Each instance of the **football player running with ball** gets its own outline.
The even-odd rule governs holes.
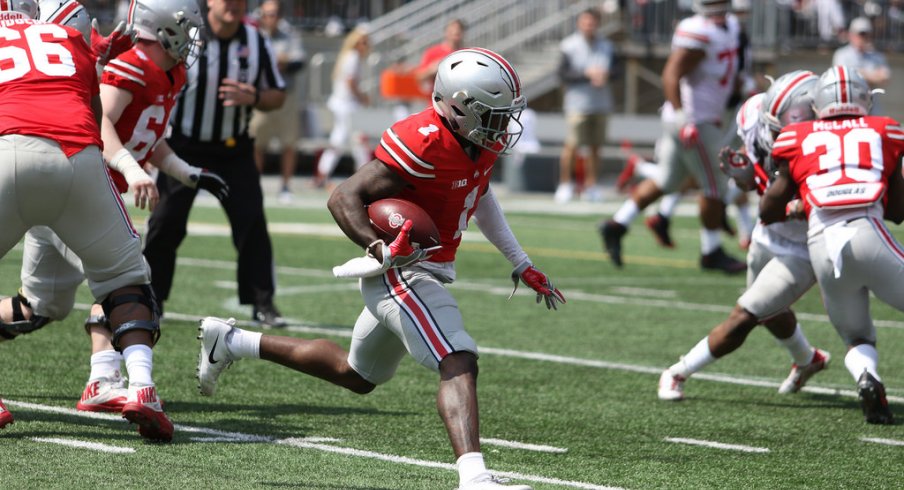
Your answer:
[[[799,218],[766,226],[759,221],[753,231],[748,257],[747,289],[737,301],[729,317],[714,328],[676,363],[664,371],[659,379],[658,396],[661,400],[678,401],[684,399],[684,383],[692,375],[708,365],[738,349],[757,325],[763,324],[783,347],[787,349],[793,361],[790,374],[779,388],[779,393],[797,393],[812,376],[826,367],[830,359],[829,352],[811,347],[790,306],[816,283],[807,248],[807,223]],[[778,78],[765,93],[754,95],[743,104],[737,115],[738,136],[744,143],[744,151],[736,152],[726,147],[720,154],[723,169],[743,189],[755,188],[762,194],[775,170],[771,155],[773,141],[786,124],[814,119],[811,90],[818,78],[810,71],[798,70]]]
[[[437,406],[456,456],[461,490],[530,489],[523,485],[506,485],[487,471],[480,449],[477,395],[477,345],[465,330],[457,304],[444,285],[455,280],[454,258],[470,217],[475,216],[479,229],[514,266],[513,279],[524,281],[551,310],[565,300],[546,275],[535,268],[513,235],[489,184],[492,169],[499,155],[510,148],[521,134],[518,118],[525,105],[518,75],[503,57],[487,49],[471,48],[454,52],[441,62],[435,80],[432,108],[405,118],[384,132],[374,159],[338,187],[327,204],[337,223],[350,239],[367,251],[365,255],[333,269],[337,277],[358,277],[365,305],[355,325],[349,353],[330,341],[270,336],[234,328],[234,322],[208,318],[202,321],[199,375],[201,394],[212,395],[219,375],[232,361],[243,358],[262,358],[323,379],[364,395],[392,378],[406,351],[423,366],[440,374]],[[410,201],[427,211],[440,232],[441,250],[414,249],[403,230],[391,244],[382,242],[370,225],[366,205],[389,196]]]
[[[870,293],[900,311],[904,311],[904,248],[894,238],[884,222],[885,218],[899,224],[904,220],[904,177],[900,168],[904,151],[904,129],[899,122],[887,117],[869,116],[873,95],[865,80],[853,68],[834,66],[822,74],[812,92],[817,120],[785,126],[776,140],[772,154],[778,166],[777,177],[760,202],[761,218],[765,224],[786,220],[788,211],[805,213],[808,219],[808,247],[812,265],[830,321],[848,348],[843,362],[857,383],[861,406],[866,422],[872,424],[893,424],[894,420],[877,367],[876,330],[869,311]],[[799,192],[800,206],[788,205]]]

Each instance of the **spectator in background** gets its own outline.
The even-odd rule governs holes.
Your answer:
[[[316,187],[324,187],[339,161],[341,152],[351,138],[351,151],[357,169],[371,160],[371,152],[365,135],[359,131],[354,131],[352,119],[357,110],[370,104],[369,96],[359,86],[363,64],[370,51],[369,38],[365,29],[359,26],[346,36],[339,53],[333,73],[333,91],[327,102],[327,106],[333,114],[333,126],[329,139],[329,146],[319,159],[315,181]]]
[[[857,70],[867,82],[871,88],[883,88],[889,83],[891,73],[888,63],[884,55],[876,50],[872,42],[873,27],[870,19],[863,17],[857,17],[851,22],[849,30],[849,43],[835,51],[832,64],[836,66],[846,66]],[[881,114],[878,97],[873,99],[871,114]]]
[[[584,167],[584,186],[585,196],[588,200],[597,201],[601,199],[601,189],[597,182],[597,168],[600,156],[600,151],[606,136],[607,115],[612,109],[612,97],[608,83],[614,55],[613,44],[597,33],[601,20],[600,13],[594,9],[587,9],[579,14],[577,20],[577,32],[565,38],[560,44],[561,54],[558,71],[559,76],[564,85],[563,109],[568,123],[568,132],[560,159],[560,177],[554,200],[561,203],[571,200],[575,191],[572,174],[578,148],[584,146],[589,147],[589,156]]]
[[[283,204],[291,202],[292,196],[290,185],[297,163],[296,145],[299,135],[299,86],[297,74],[303,67],[305,56],[300,35],[281,15],[281,8],[279,0],[264,0],[259,9],[259,28],[262,33],[269,36],[274,52],[277,67],[286,82],[286,99],[281,108],[271,111],[253,110],[249,133],[255,140],[255,160],[259,172],[263,172],[267,147],[273,139],[278,140],[281,152],[280,166],[281,172],[281,188],[278,200]]]
[[[828,45],[835,43],[844,29],[845,17],[839,0],[812,0],[812,6],[815,10],[817,22],[817,27],[821,43]]]
[[[273,302],[275,294],[275,269],[264,209],[260,175],[254,162],[254,143],[247,130],[252,109],[273,110],[283,106],[285,84],[276,66],[269,40],[254,27],[243,21],[247,10],[246,0],[207,0],[206,48],[187,72],[187,81],[171,118],[172,135],[166,141],[179,157],[217,173],[229,186],[231,195],[221,203],[230,221],[233,243],[237,252],[237,281],[240,304],[252,304],[252,319],[263,326],[274,327],[286,324]],[[157,178],[160,201],[149,218],[144,254],[153,272],[152,286],[161,306],[169,298],[175,272],[177,250],[187,233],[187,221],[198,190],[162,173]]]
[[[444,36],[443,41],[428,48],[424,53],[418,66],[415,70],[415,75],[425,97],[429,102],[433,92],[433,84],[439,63],[447,56],[453,52],[463,47],[464,34],[466,30],[466,24],[460,19],[453,19],[446,24],[444,31]]]

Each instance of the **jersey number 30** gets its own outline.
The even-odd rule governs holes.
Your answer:
[[[29,26],[22,32],[5,27],[0,27],[0,38],[9,41],[20,40],[24,32],[28,50],[18,46],[7,46],[0,48],[0,79],[0,83],[11,81],[23,77],[33,68],[49,76],[67,77],[75,74],[76,70],[71,52],[59,43],[47,42],[42,38],[49,36],[55,39],[67,39],[68,35],[65,29],[55,24],[36,24]],[[31,52],[31,61],[28,59]]]

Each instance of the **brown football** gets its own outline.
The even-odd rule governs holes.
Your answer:
[[[395,198],[386,198],[374,202],[368,205],[367,209],[371,224],[378,237],[388,244],[394,240],[406,220],[412,220],[412,227],[409,233],[410,241],[414,247],[423,249],[440,245],[440,235],[431,217],[419,206],[409,201]]]

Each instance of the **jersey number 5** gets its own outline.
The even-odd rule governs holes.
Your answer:
[[[67,77],[75,74],[76,70],[71,52],[62,45],[58,43],[44,41],[43,37],[49,36],[55,39],[67,39],[68,35],[65,29],[55,24],[35,24],[26,28],[24,32],[28,50],[18,46],[7,46],[0,48],[0,67],[0,83],[11,81],[22,77],[32,70],[32,61],[35,69],[49,76]],[[3,26],[0,30],[0,38],[9,41],[20,40],[22,36],[21,32]],[[29,51],[31,55],[31,63],[29,59]]]

